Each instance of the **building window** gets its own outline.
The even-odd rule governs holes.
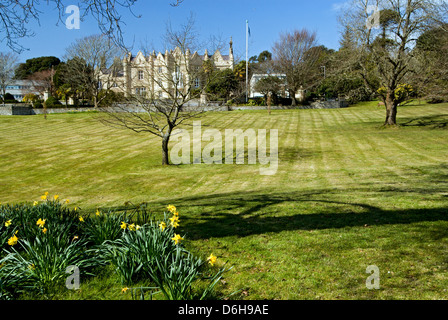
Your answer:
[[[142,71],[138,71],[138,79],[140,80],[144,80],[144,72]]]
[[[177,88],[182,88],[184,86],[183,79],[183,74],[181,73],[176,73],[173,78],[174,83],[176,84]]]
[[[146,94],[146,88],[144,87],[139,87],[135,89],[135,91],[136,95],[141,96],[145,96]]]
[[[200,82],[199,78],[195,78],[194,82],[194,86],[195,88],[199,88],[200,86]]]

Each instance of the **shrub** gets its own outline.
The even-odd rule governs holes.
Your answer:
[[[43,108],[43,104],[42,100],[39,100],[37,101],[33,104],[33,108],[37,109],[41,109]]]
[[[14,97],[12,94],[8,93],[7,93],[3,96],[2,100],[3,102],[8,103],[16,103],[18,102]]]
[[[445,102],[445,99],[442,97],[437,97],[431,96],[427,101],[428,104],[437,104]]]
[[[249,106],[260,106],[264,104],[264,99],[262,98],[251,98],[246,105]]]
[[[28,103],[30,103],[33,107],[34,109],[36,103],[39,99],[39,98],[36,94],[30,93],[28,94],[26,94],[23,99],[23,102]]]
[[[102,90],[99,95],[98,99],[100,102],[99,106],[104,107],[109,107],[117,103],[124,102],[126,101],[124,94],[120,92]]]
[[[47,108],[56,108],[61,106],[62,105],[60,101],[54,97],[52,96],[50,96],[45,102]]]

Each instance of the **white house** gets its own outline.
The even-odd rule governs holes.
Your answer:
[[[276,77],[282,80],[284,80],[285,86],[286,84],[286,74],[280,74],[274,73],[276,74],[254,74],[251,79],[250,82],[250,98],[258,98],[263,97],[263,94],[259,92],[256,92],[255,87],[256,83],[262,79],[272,76]],[[301,86],[299,90],[295,93],[295,98],[300,101],[304,101],[306,94],[306,90],[304,90],[302,86]],[[281,96],[285,98],[289,98],[290,97],[289,93],[284,86],[280,95]]]
[[[258,81],[259,81],[270,76],[276,77],[286,82],[286,75],[284,74],[280,74],[274,73],[272,74],[253,74],[253,75],[250,81],[250,93],[249,97],[252,98],[258,98],[263,97],[263,94],[259,92],[256,92],[255,87]],[[286,98],[290,96],[289,95],[288,92],[284,90],[281,95]]]
[[[22,102],[24,96],[31,93],[36,95],[43,100],[44,96],[42,88],[44,85],[43,83],[39,83],[39,81],[33,80],[12,80],[6,87],[6,93],[13,95],[15,100]]]

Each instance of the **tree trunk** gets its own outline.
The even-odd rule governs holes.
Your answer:
[[[295,96],[295,92],[294,91],[290,91],[289,93],[292,100],[292,104],[290,105],[294,106],[297,106],[297,100]]]
[[[46,121],[47,117],[47,105],[45,100],[43,103],[43,108],[44,118]]]
[[[267,104],[269,116],[271,114],[271,110],[272,96],[271,92],[269,92],[267,96]]]
[[[6,86],[2,86],[2,99],[1,99],[4,106],[6,102],[5,101],[4,97],[6,93]]]
[[[168,147],[170,136],[170,134],[166,134],[162,139],[162,165],[168,165],[170,164],[169,159],[169,152]]]
[[[393,91],[392,93],[388,92],[386,98],[384,102],[386,107],[386,116],[385,125],[393,125],[393,126],[397,124],[396,122],[397,110],[397,105],[393,98]]]

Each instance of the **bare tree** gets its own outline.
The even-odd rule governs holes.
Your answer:
[[[14,76],[15,69],[17,68],[17,63],[18,59],[16,55],[13,53],[6,53],[0,52],[0,91],[3,98],[6,93],[6,88],[11,82]]]
[[[316,33],[311,32],[306,29],[296,30],[290,33],[281,33],[278,41],[274,43],[272,50],[273,54],[273,61],[278,72],[286,74],[287,87],[294,106],[297,104],[295,96],[298,89],[302,86],[306,89],[309,84],[308,81],[310,76],[315,73],[316,63],[319,57],[319,50],[317,47]]]
[[[212,71],[209,67],[208,55],[201,56],[190,49],[197,44],[197,34],[194,27],[194,20],[191,18],[176,31],[168,24],[164,38],[166,45],[165,54],[160,53],[156,55],[155,50],[147,57],[140,52],[133,60],[134,67],[124,72],[131,75],[133,87],[124,88],[132,92],[125,92],[128,97],[129,105],[118,104],[113,107],[103,108],[104,116],[101,120],[105,124],[128,129],[138,133],[145,132],[159,137],[162,141],[162,165],[169,165],[169,143],[174,129],[182,124],[189,124],[189,120],[199,117],[205,113],[205,105],[200,99],[212,79]],[[124,61],[128,66],[131,61],[131,54]],[[138,107],[134,109],[129,104]]]
[[[254,85],[254,90],[263,94],[265,101],[267,103],[269,114],[272,100],[276,100],[277,96],[281,92],[285,85],[285,81],[280,78],[276,76],[268,76],[261,79]]]
[[[0,42],[5,41],[8,47],[17,52],[22,52],[25,48],[20,43],[21,39],[35,35],[33,31],[28,26],[31,21],[35,21],[39,22],[42,11],[49,9],[43,6],[49,7],[56,10],[58,14],[58,21],[63,22],[63,17],[66,9],[63,0],[47,0],[42,5],[40,0],[2,0],[0,3]],[[132,12],[132,8],[137,0],[78,0],[78,5],[82,14],[80,18],[83,19],[88,16],[92,16],[97,20],[99,28],[102,34],[106,35],[110,38],[118,45],[125,47],[122,32],[122,25],[125,23],[122,20],[122,10],[128,10],[136,17],[140,17]],[[169,2],[174,6],[178,6],[184,0],[178,0]]]
[[[360,61],[361,73],[367,85],[373,88],[375,84],[371,82],[371,65],[375,66],[376,76],[380,79],[381,93],[386,109],[386,116],[385,125],[396,125],[397,109],[401,101],[401,95],[396,91],[402,89],[407,77],[412,70],[415,43],[421,33],[429,27],[446,19],[444,15],[447,2],[442,0],[355,0],[348,10],[341,17],[341,22],[356,38],[360,47]]]
[[[418,91],[417,93],[419,97],[424,97],[431,102],[439,102],[448,100],[448,62],[446,58],[448,55],[448,25],[443,25],[429,29],[420,36],[417,42],[416,51],[416,59],[418,63],[414,66],[415,71],[412,76],[412,85],[416,84]]]
[[[48,94],[53,95],[55,93],[54,86],[54,71],[55,70],[51,69],[50,70],[46,70],[40,71],[34,73],[28,77],[28,80],[30,80],[32,84],[32,87],[35,91],[39,92],[39,96],[44,96],[45,93],[50,93]]]
[[[117,65],[116,58],[122,56],[122,52],[120,48],[115,45],[110,39],[103,35],[93,35],[78,40],[66,49],[65,61],[77,59],[78,63],[67,63],[64,72],[64,77],[68,79],[73,77],[79,81],[77,86],[85,89],[92,98],[94,106],[96,109],[103,99],[107,98],[107,92],[112,86],[114,76],[121,65]]]

